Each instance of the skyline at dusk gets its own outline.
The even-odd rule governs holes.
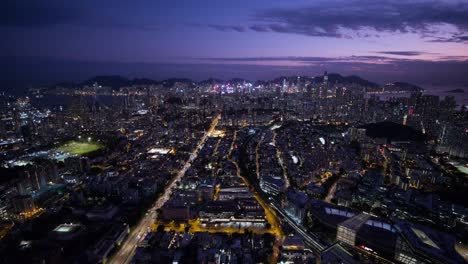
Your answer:
[[[0,6],[0,235],[0,263],[56,264],[67,263],[100,264],[210,264],[372,264],[468,264],[468,41],[468,0],[54,0],[4,0]]]
[[[90,1],[67,1],[7,0],[3,7],[0,23],[0,33],[6,41],[1,44],[2,69],[7,73],[1,80],[5,85],[35,85],[63,81],[80,81],[95,75],[118,74],[131,78],[138,77],[156,78],[185,77],[199,80],[211,77],[224,78],[240,77],[255,80],[291,74],[315,75],[325,71],[359,75],[380,83],[392,81],[406,81],[424,85],[439,85],[443,84],[462,86],[468,85],[466,70],[468,64],[468,1],[425,0],[415,1],[306,1],[140,1],[136,3],[125,1],[100,2]]]

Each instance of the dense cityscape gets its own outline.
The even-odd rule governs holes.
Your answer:
[[[301,76],[281,77],[270,81],[254,82],[238,79],[227,81],[211,79],[200,82],[183,79],[156,81],[146,79],[130,80],[116,76],[99,76],[82,83],[31,88],[25,97],[2,95],[0,131],[1,143],[1,261],[5,263],[368,263],[465,263],[467,256],[468,206],[466,198],[468,167],[468,118],[465,105],[458,105],[454,96],[441,97],[428,94],[420,87],[406,83],[392,83],[381,86],[355,76],[325,73],[314,77]]]
[[[468,0],[196,0],[111,0],[2,0],[0,6],[0,239],[0,264],[359,264],[468,264]]]

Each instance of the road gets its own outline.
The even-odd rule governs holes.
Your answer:
[[[303,237],[307,245],[308,245],[315,251],[313,252],[319,253],[325,249],[327,245],[323,245],[318,238],[314,235],[306,231],[302,225],[299,225],[287,215],[281,207],[277,205],[275,201],[269,198],[265,197],[264,201],[271,200],[267,205],[265,202],[264,208],[268,209],[266,211],[270,210],[274,212],[275,216],[281,218],[285,222],[289,224],[297,233]],[[259,180],[259,166],[260,168],[259,159],[260,161],[259,154],[259,147],[264,139],[264,133],[255,148],[256,158],[255,163],[256,161],[256,176]],[[258,183],[253,185],[258,192],[258,196],[264,197],[262,190],[259,187]]]
[[[280,222],[275,213],[270,207],[256,191],[254,197],[261,206],[263,207],[267,221],[271,226],[270,230],[268,230],[271,234],[275,236],[275,242],[273,248],[273,253],[271,257],[270,263],[277,263],[278,258],[280,250],[279,251],[279,246],[284,240],[284,234],[282,230]],[[235,165],[236,169],[237,176],[242,179],[249,188],[256,189],[245,177],[241,176],[241,172],[240,168],[238,164],[235,160],[230,159],[233,164]]]
[[[192,152],[189,158],[181,169],[168,185],[166,187],[163,194],[157,199],[149,211],[132,230],[118,252],[110,259],[108,263],[113,264],[123,264],[130,263],[138,244],[145,236],[156,218],[156,210],[160,208],[168,201],[177,182],[185,175],[186,171],[190,168],[192,163],[197,157],[199,152],[203,147],[206,141],[213,131],[221,118],[219,114],[213,121],[211,125]]]
[[[276,213],[281,216],[282,216],[284,221],[285,221],[299,234],[303,237],[307,244],[311,246],[314,251],[314,252],[319,253],[325,249],[326,248],[322,243],[317,240],[319,239],[309,233],[301,226],[297,224],[288,215],[278,206],[273,202],[269,203],[273,209],[275,209]]]

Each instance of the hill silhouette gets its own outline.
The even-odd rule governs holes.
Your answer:
[[[384,121],[386,122],[382,122],[367,124],[360,127],[366,129],[366,135],[373,138],[385,138],[389,141],[407,141],[422,142],[427,138],[422,132],[415,129],[411,127],[396,123],[392,122]]]

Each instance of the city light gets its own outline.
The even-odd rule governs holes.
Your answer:
[[[468,261],[468,106],[468,0],[371,1],[367,0],[302,1],[252,0],[247,4],[240,1],[145,1],[107,4],[103,1],[74,1],[71,5],[56,1],[7,1],[1,6],[7,16],[3,23],[0,89],[0,254],[2,263],[105,263],[112,264],[155,263],[463,263]]]

